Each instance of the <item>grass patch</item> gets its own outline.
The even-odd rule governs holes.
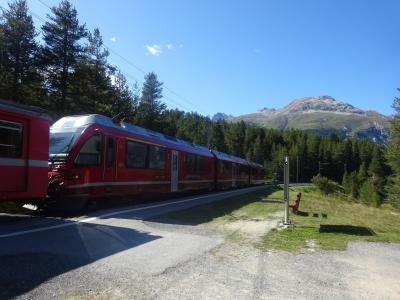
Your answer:
[[[290,214],[290,218],[294,221],[295,227],[285,230],[273,230],[264,236],[259,244],[260,247],[265,249],[272,248],[290,251],[297,251],[308,248],[308,241],[312,240],[316,248],[328,250],[342,250],[346,248],[348,242],[352,240],[378,241],[389,242],[400,242],[400,211],[389,207],[378,208],[370,207],[357,203],[353,203],[346,201],[340,196],[323,196],[313,188],[308,187],[306,188],[297,188],[291,189],[291,199],[293,199],[295,194],[300,191],[302,192],[302,200],[299,208],[300,212],[299,215]]]
[[[294,221],[295,227],[285,230],[275,229],[271,230],[254,244],[261,249],[277,249],[295,252],[311,249],[316,250],[343,250],[347,247],[347,243],[354,240],[390,242],[400,242],[400,210],[394,208],[387,205],[377,208],[366,206],[362,204],[348,201],[343,195],[324,196],[314,187],[294,187],[290,189],[290,199],[295,199],[298,192],[302,192],[302,198],[299,208],[299,214],[295,215],[290,212],[290,218]],[[282,189],[275,187],[270,189],[226,199],[212,203],[169,214],[166,217],[188,224],[196,224],[222,225],[241,220],[270,220],[272,215],[277,212],[283,211],[284,207],[280,201],[284,198]],[[236,241],[244,241],[237,232],[227,232],[227,238]]]
[[[231,222],[237,220],[261,220],[266,218],[270,214],[283,210],[283,204],[279,203],[280,199],[272,199],[278,189],[277,187],[272,187],[265,190],[229,198],[207,204],[168,214],[165,217],[187,223],[197,225],[197,224],[212,223]]]

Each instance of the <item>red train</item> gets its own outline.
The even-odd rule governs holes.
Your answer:
[[[48,157],[49,137],[49,127],[51,123],[51,119],[44,110],[28,106],[0,100],[0,200],[14,200],[43,199],[47,192]]]
[[[24,166],[25,173],[18,173],[18,177],[7,179],[8,185],[24,182],[33,182],[32,190],[25,188],[24,195],[12,193],[5,197],[3,191],[6,186],[2,180],[0,184],[1,200],[12,200],[43,197],[47,194],[48,199],[62,199],[64,203],[72,203],[77,199],[97,198],[115,196],[134,195],[146,193],[166,193],[193,190],[203,190],[224,189],[262,183],[264,175],[262,166],[231,155],[213,150],[136,126],[124,123],[117,125],[109,118],[99,115],[67,116],[57,121],[50,128],[50,142],[48,147],[48,119],[31,114],[30,126],[21,134],[25,136],[30,134],[31,138],[21,140],[23,146],[32,152],[22,152],[20,158],[29,161]],[[8,118],[4,117],[4,122],[12,122],[26,118],[21,110],[19,118],[15,114]],[[32,153],[32,158],[40,162],[40,174],[33,171],[37,166],[30,163],[31,156],[28,157],[26,153]],[[2,164],[1,177],[10,172],[16,172],[12,164],[9,171],[4,169]],[[0,163],[8,152],[0,152]],[[0,120],[9,112],[0,111]],[[45,170],[48,164],[48,173],[44,174]]]

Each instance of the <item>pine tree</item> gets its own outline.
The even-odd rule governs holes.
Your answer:
[[[242,121],[238,123],[232,123],[227,129],[225,133],[225,142],[227,145],[229,153],[230,153],[236,156],[242,157],[246,156],[244,154],[244,144],[245,136],[246,124]]]
[[[153,71],[145,76],[145,82],[143,83],[142,94],[140,100],[138,109],[137,124],[146,128],[154,130],[162,130],[163,126],[163,121],[162,117],[163,113],[166,108],[166,104],[160,101],[162,97],[162,87],[163,83],[158,80],[157,76]]]
[[[359,197],[359,189],[360,187],[358,179],[357,173],[358,172],[354,171],[353,172],[349,174],[350,188],[350,196],[356,199]]]
[[[17,0],[9,4],[9,8],[3,11],[3,16],[4,22],[1,27],[1,55],[0,62],[3,73],[0,84],[0,97],[18,102],[32,104],[37,104],[39,98],[41,94],[41,78],[38,74],[36,57],[39,49],[35,39],[36,34],[32,18],[28,12],[28,7],[25,0]]]
[[[345,194],[350,195],[351,195],[352,189],[352,184],[350,176],[347,172],[346,170],[343,176],[342,182],[342,186],[344,190]]]
[[[80,25],[77,16],[77,12],[68,0],[63,0],[58,6],[51,9],[53,15],[48,15],[49,20],[42,26],[44,45],[42,56],[47,74],[48,82],[47,83],[51,98],[54,102],[54,109],[57,114],[64,114],[73,109],[76,104],[74,100],[71,96],[71,92],[78,61],[82,56],[84,50],[81,41],[86,35],[86,30],[84,25]]]
[[[126,79],[121,72],[117,72],[114,76],[113,92],[112,99],[111,108],[111,112],[110,116],[115,122],[122,121],[126,121],[130,122],[134,119],[135,111],[135,107],[136,103],[135,102],[136,96],[129,87],[127,83]]]
[[[387,159],[393,173],[389,180],[388,191],[389,195],[388,196],[389,201],[395,206],[400,207],[400,97],[396,97],[393,104],[393,108],[395,109],[396,113],[391,123],[391,135],[387,152]]]
[[[0,13],[0,97],[4,98],[8,98],[5,91],[8,87],[7,84],[10,80],[9,78],[10,74],[7,70],[8,61],[6,53],[5,45],[4,20],[2,15]]]
[[[367,166],[365,162],[363,162],[360,167],[358,173],[358,182],[361,184],[363,184],[368,178]]]
[[[104,48],[102,38],[98,29],[96,28],[92,33],[88,32],[88,42],[85,48],[84,55],[77,60],[76,72],[74,77],[73,90],[74,99],[79,99],[79,103],[77,103],[77,113],[97,113],[105,115],[109,115],[110,111],[112,92],[111,74],[116,70],[108,64],[107,59],[109,52]]]
[[[263,163],[263,149],[262,140],[260,136],[261,135],[257,135],[253,145],[253,161],[261,164]]]
[[[213,122],[212,125],[212,133],[211,137],[210,146],[211,149],[215,149],[219,151],[226,152],[227,150],[226,145],[224,139],[224,129],[223,122],[225,121],[218,120],[217,122]]]
[[[173,137],[176,137],[178,130],[178,123],[179,125],[181,119],[184,118],[185,113],[184,112],[177,109],[165,110],[163,113],[164,126],[162,131],[163,133]]]
[[[372,179],[368,179],[361,185],[359,193],[359,197],[362,202],[368,205],[373,205],[371,206],[378,207],[380,204],[380,198],[376,190]]]
[[[379,145],[376,145],[373,150],[371,162],[368,169],[368,173],[371,177],[375,190],[378,195],[380,199],[383,199],[385,192],[384,190],[386,182],[385,177],[385,163],[383,154],[381,149]]]

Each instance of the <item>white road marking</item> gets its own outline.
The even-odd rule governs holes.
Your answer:
[[[230,191],[226,192],[221,192],[211,195],[206,195],[188,199],[170,202],[157,204],[144,207],[127,209],[118,211],[115,211],[94,217],[87,218],[80,220],[65,220],[71,222],[57,225],[50,226],[38,228],[26,230],[14,232],[13,233],[1,234],[0,237],[1,238],[13,237],[33,233],[45,231],[72,226],[81,223],[89,223],[97,219],[107,218],[108,217],[121,214],[137,211],[141,211],[154,208],[163,207],[171,205],[189,202],[209,197],[222,195],[226,195],[236,193],[247,190],[255,190],[262,189],[262,187],[268,187],[265,185],[261,187],[254,187],[246,189]]]

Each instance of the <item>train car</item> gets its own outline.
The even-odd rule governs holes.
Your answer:
[[[231,156],[232,158],[235,162],[233,166],[234,170],[233,170],[235,185],[237,187],[242,187],[246,186],[250,184],[250,169],[248,161],[239,157],[233,156]]]
[[[249,161],[250,171],[250,184],[253,185],[260,184],[264,183],[264,169],[262,165],[260,164]]]
[[[228,154],[214,150],[211,150],[212,154],[216,157],[215,164],[215,170],[216,168],[215,177],[215,188],[220,190],[236,187],[235,178],[233,171],[233,165],[235,164],[235,160]]]
[[[123,123],[119,125],[114,124],[111,119],[100,115],[85,115],[65,117],[56,122],[50,129],[50,152],[49,193],[53,198],[71,201],[75,198],[85,199],[95,197],[131,195],[146,193],[163,193],[202,189],[214,189],[214,157],[207,148],[199,146],[130,124]]]
[[[46,111],[38,108],[11,102],[10,101],[0,100],[0,201],[12,201],[43,200],[47,193],[47,180],[48,160],[49,138],[49,127],[51,123],[51,119]]]

